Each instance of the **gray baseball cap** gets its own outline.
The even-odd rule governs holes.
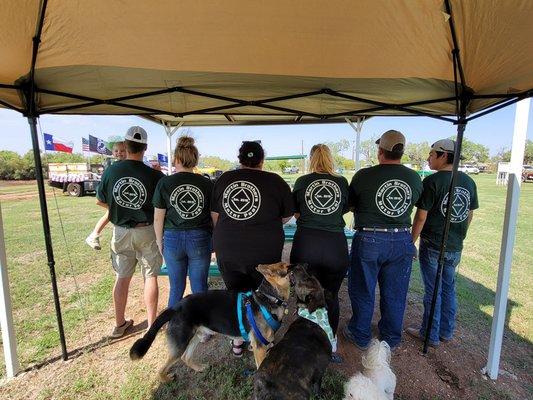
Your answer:
[[[393,151],[394,145],[401,144],[405,147],[405,139],[404,135],[400,132],[395,130],[389,130],[382,134],[382,135],[375,143],[379,145],[379,147],[385,150],[389,151]]]
[[[453,153],[455,152],[455,141],[454,141],[450,139],[441,139],[433,144],[430,149],[436,151],[440,152]]]
[[[146,144],[147,144],[148,138],[147,132],[141,127],[139,126],[133,126],[128,129],[128,130],[124,138],[127,140],[139,143]]]

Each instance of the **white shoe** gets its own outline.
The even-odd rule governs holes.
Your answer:
[[[90,234],[85,240],[86,244],[88,245],[95,250],[101,250],[101,246],[100,244],[99,237],[97,236],[93,236],[93,234]]]

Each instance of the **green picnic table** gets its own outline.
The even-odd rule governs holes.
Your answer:
[[[285,224],[284,227],[285,238],[285,242],[291,242],[294,240],[294,236],[296,231],[296,224]],[[210,264],[209,271],[209,276],[220,276],[220,272],[217,264],[214,262]],[[348,240],[353,240],[354,231],[345,227],[345,235]],[[168,275],[168,271],[166,266],[167,265],[163,264],[159,275]]]

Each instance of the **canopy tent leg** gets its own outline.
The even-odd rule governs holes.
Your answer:
[[[167,175],[171,175],[172,173],[172,145],[171,140],[174,133],[182,126],[184,122],[180,122],[177,126],[173,127],[172,128],[169,124],[168,126],[164,121],[161,121],[162,124],[165,130],[167,137],[167,168],[168,170]]]
[[[5,247],[2,213],[0,206],[0,328],[2,332],[2,340],[6,369],[7,377],[12,378],[19,372],[20,366],[17,355],[15,331],[14,330],[11,299],[10,294]]]
[[[52,243],[46,199],[45,194],[44,182],[37,131],[37,118],[29,115],[28,120],[30,126],[35,166],[35,171],[37,182],[42,220],[45,240],[45,244],[50,275],[51,279],[53,294],[55,308],[59,331],[60,340],[62,351],[62,360],[67,361],[68,357],[60,304],[55,269],[55,264]]]
[[[357,172],[360,168],[360,138],[363,125],[364,121],[365,121],[365,117],[357,117],[355,124],[348,118],[345,118],[346,121],[352,128],[356,133],[355,159],[354,161],[355,167],[355,172]]]
[[[522,167],[524,156],[530,104],[530,98],[519,101],[516,109],[510,168],[508,179],[507,195],[501,246],[495,301],[488,358],[486,367],[481,371],[488,375],[491,379],[496,380],[498,376],[503,335],[505,324],[513,251],[518,213]]]

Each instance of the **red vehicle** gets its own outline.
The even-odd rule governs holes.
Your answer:
[[[524,182],[533,181],[533,166],[525,165],[523,167],[522,178],[522,182]]]

